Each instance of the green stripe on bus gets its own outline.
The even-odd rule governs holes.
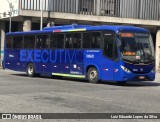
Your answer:
[[[67,77],[78,78],[85,78],[85,76],[83,75],[78,75],[66,74],[54,73],[52,73],[52,75],[59,76]]]

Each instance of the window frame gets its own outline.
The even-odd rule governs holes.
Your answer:
[[[25,37],[29,37],[34,36],[34,48],[25,48],[23,45],[23,49],[36,49],[36,35],[30,35],[32,34],[28,35],[23,35],[23,40],[25,44]]]
[[[64,40],[65,44],[64,43],[65,47],[64,48],[69,50],[78,49],[82,49],[83,35],[83,33],[81,32],[71,32],[69,33],[65,33],[65,42]],[[73,45],[73,41],[72,44],[72,48],[66,48],[66,38],[67,34],[71,34],[73,39],[74,34],[80,34],[81,37],[80,48],[74,48]]]
[[[56,47],[52,48],[54,47],[51,47],[51,39],[52,35],[55,35],[56,37],[56,33],[51,33],[50,36],[50,49],[57,49],[57,36],[56,39]]]
[[[63,39],[63,48],[59,48],[57,47],[58,43],[56,42],[56,48],[57,50],[60,49],[65,49],[65,40],[66,36],[65,38],[65,33],[56,33],[54,34],[61,35],[63,34],[64,38]],[[57,40],[56,41],[58,40],[58,38],[56,38]]]
[[[12,37],[12,49],[18,50],[19,49],[24,49],[24,36],[22,35],[17,35],[19,36],[13,35]],[[14,40],[13,39],[16,37],[22,37],[22,47],[20,48],[15,48],[13,47],[14,41],[13,43]]]
[[[50,34],[36,34],[35,37],[35,49],[39,49],[42,50],[46,49],[50,49]],[[49,41],[48,48],[37,48],[37,36],[48,36],[49,37]],[[42,47],[42,42],[41,45]]]
[[[82,48],[82,49],[87,50],[101,50],[103,47],[102,42],[103,44],[103,40],[102,31],[100,30],[98,31],[87,31],[82,33],[82,46],[81,44]],[[101,37],[101,39],[100,48],[92,48],[91,45],[91,40],[90,43],[90,48],[85,48],[83,47],[84,41],[84,33],[91,33],[91,37],[93,32],[94,34],[95,32],[99,32]]]
[[[93,31],[92,34],[95,33],[100,33],[100,35],[101,41],[99,46],[101,47],[98,48],[92,48],[92,43],[90,43],[90,48],[94,50],[95,49],[95,50],[98,49],[102,49],[102,41],[103,43],[102,31]],[[92,36],[93,38],[93,35]]]

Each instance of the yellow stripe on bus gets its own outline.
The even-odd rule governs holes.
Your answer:
[[[78,78],[85,78],[85,76],[83,75],[78,75],[66,74],[56,73],[52,73],[52,75],[59,76],[67,77]]]
[[[86,31],[86,29],[74,29],[70,30],[67,31],[71,32],[82,31]]]

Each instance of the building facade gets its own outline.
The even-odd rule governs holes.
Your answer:
[[[75,23],[80,24],[103,25],[101,24],[114,25],[132,25],[149,29],[151,31],[154,41],[156,52],[156,66],[157,70],[160,69],[160,0],[1,0],[0,9],[0,26],[1,32],[0,30],[1,40],[1,55],[0,59],[3,59],[3,53],[4,37],[5,33],[9,31],[10,10],[11,11],[12,31],[24,31],[35,30],[40,29],[40,24],[41,10],[43,7],[43,26],[62,25],[71,24]]]

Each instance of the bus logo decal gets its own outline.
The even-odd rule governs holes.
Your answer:
[[[83,62],[83,51],[79,50],[20,50],[20,61],[25,62],[36,62],[40,63],[41,62],[46,63],[50,62],[51,63],[65,63],[65,64],[69,63],[72,64],[70,63],[82,64]]]
[[[89,54],[85,56],[87,57],[86,58],[92,59],[95,58],[94,54]]]

